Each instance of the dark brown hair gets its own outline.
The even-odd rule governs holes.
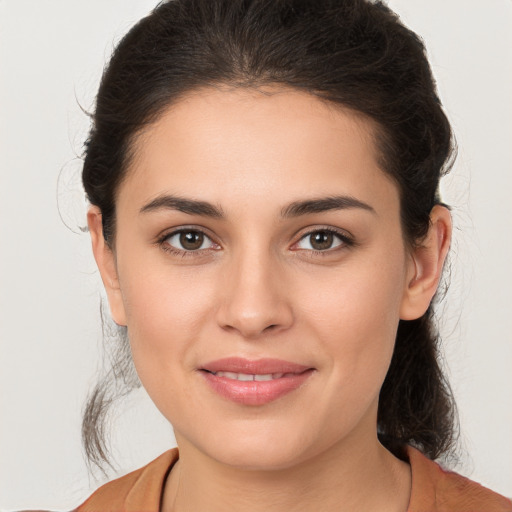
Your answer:
[[[171,0],[159,4],[150,15],[139,21],[119,43],[104,73],[98,93],[91,131],[85,146],[83,181],[89,201],[101,209],[105,240],[113,247],[115,243],[116,193],[128,167],[135,136],[187,92],[203,87],[224,85],[247,88],[276,84],[307,92],[332,103],[355,110],[374,120],[378,127],[377,142],[381,157],[381,168],[397,182],[401,200],[401,217],[405,241],[412,245],[420,244],[429,227],[431,209],[439,200],[437,193],[440,178],[451,166],[454,145],[450,126],[441,106],[423,44],[419,37],[403,25],[395,14],[380,1],[358,0]],[[449,451],[454,439],[455,407],[451,391],[440,367],[438,335],[431,306],[424,316],[414,321],[400,321],[393,358],[380,394],[378,417],[378,431],[381,442],[399,457],[405,444],[413,444],[430,457],[437,458]],[[101,433],[107,405],[127,388],[112,386],[116,373],[122,377],[130,367],[129,359],[123,356],[114,361],[114,370],[102,380],[90,396],[84,415],[83,438],[88,459],[100,465],[109,458]],[[132,388],[138,384],[137,379],[130,379]],[[122,342],[126,355],[127,339]]]

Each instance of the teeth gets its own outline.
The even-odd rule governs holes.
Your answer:
[[[273,379],[273,375],[271,374],[265,374],[261,375],[254,375],[254,380],[257,381],[269,381]]]
[[[217,376],[225,377],[231,379],[238,380],[238,375],[237,373],[229,372],[217,372]]]
[[[254,375],[246,374],[235,374],[237,379],[240,381],[253,381],[255,376]]]
[[[229,372],[220,371],[215,373],[216,376],[223,377],[234,380],[245,381],[269,381],[275,379],[282,378],[284,374],[283,373],[265,374],[249,374]]]

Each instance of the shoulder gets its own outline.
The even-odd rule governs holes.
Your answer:
[[[446,470],[414,448],[408,446],[407,453],[411,467],[412,481],[411,499],[408,512],[512,512],[512,501],[469,479],[454,472]]]
[[[158,512],[160,507],[160,501],[166,477],[174,464],[178,459],[178,449],[173,449],[164,453],[150,463],[143,467],[105,484],[98,489],[82,504],[71,512],[96,512],[100,510],[137,511]]]

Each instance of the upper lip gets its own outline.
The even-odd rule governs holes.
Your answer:
[[[266,358],[255,360],[251,360],[238,357],[230,357],[209,362],[200,368],[200,369],[215,373],[222,371],[238,373],[261,375],[279,373],[301,373],[311,368],[307,366],[288,361],[276,359]]]

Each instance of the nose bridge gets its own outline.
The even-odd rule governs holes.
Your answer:
[[[234,249],[227,263],[221,285],[223,289],[220,293],[222,298],[218,314],[218,322],[223,328],[236,330],[246,338],[252,338],[264,332],[275,331],[288,327],[293,320],[291,306],[288,300],[281,265],[279,259],[271,249],[268,243],[252,240]]]

